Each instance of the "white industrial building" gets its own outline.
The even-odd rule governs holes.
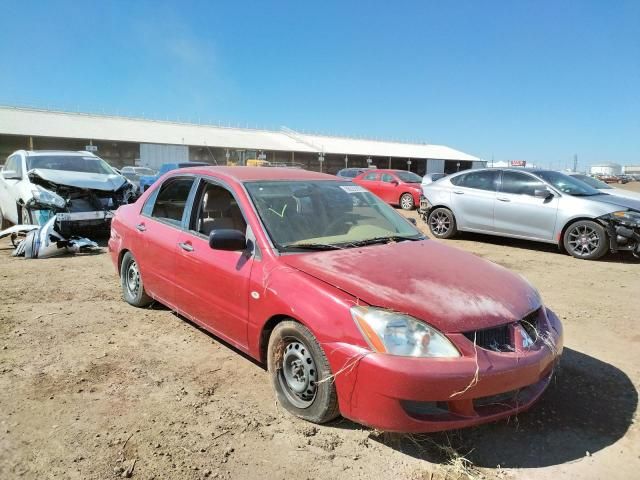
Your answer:
[[[309,169],[334,173],[345,166],[352,167],[376,166],[380,168],[408,169],[421,175],[428,172],[453,172],[466,169],[482,167],[487,164],[478,158],[446,146],[361,139],[300,133],[284,127],[279,131],[237,128],[92,114],[56,111],[6,106],[0,106],[0,163],[16,149],[39,149],[92,150],[116,167],[128,165],[145,165],[158,168],[164,162],[201,161],[219,165],[245,165],[248,160],[259,159],[278,165],[294,165]]]
[[[590,175],[620,175],[622,172],[622,166],[618,164],[614,163],[601,163],[603,164],[591,165],[590,168]]]

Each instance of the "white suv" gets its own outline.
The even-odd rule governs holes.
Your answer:
[[[76,228],[91,227],[108,227],[114,210],[123,204],[129,203],[135,194],[135,187],[103,160],[90,152],[56,151],[31,151],[19,150],[8,157],[0,176],[0,222],[4,229],[8,223],[43,225],[55,214],[59,232],[65,234],[72,233]]]

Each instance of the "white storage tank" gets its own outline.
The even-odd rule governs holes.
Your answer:
[[[622,169],[621,165],[614,163],[605,163],[601,164],[593,165],[590,168],[590,174],[595,175],[619,175],[622,173]]]

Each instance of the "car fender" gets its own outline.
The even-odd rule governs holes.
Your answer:
[[[365,304],[349,294],[323,281],[290,266],[268,262],[254,262],[250,284],[250,299],[248,329],[248,348],[250,355],[259,360],[263,360],[262,356],[266,349],[268,338],[264,328],[271,329],[276,325],[268,322],[272,319],[289,317],[305,325],[314,335],[321,345],[342,341],[368,347],[356,325],[351,319],[350,307],[357,304]],[[330,350],[325,352],[333,370],[343,367],[333,363]]]

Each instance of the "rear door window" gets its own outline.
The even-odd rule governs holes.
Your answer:
[[[158,193],[152,208],[151,217],[176,226],[181,226],[183,217],[189,196],[194,183],[194,177],[175,177],[167,179],[159,189]]]
[[[490,170],[484,170],[482,171],[475,171],[451,178],[451,181],[454,185],[462,187],[490,191],[496,191],[497,189],[498,171]]]
[[[382,174],[381,179],[382,181],[387,183],[391,183],[394,181],[394,177],[392,175],[388,174],[384,173],[386,174]]]
[[[378,180],[378,173],[373,172],[366,174],[363,178],[363,180],[371,181],[375,181]]]

